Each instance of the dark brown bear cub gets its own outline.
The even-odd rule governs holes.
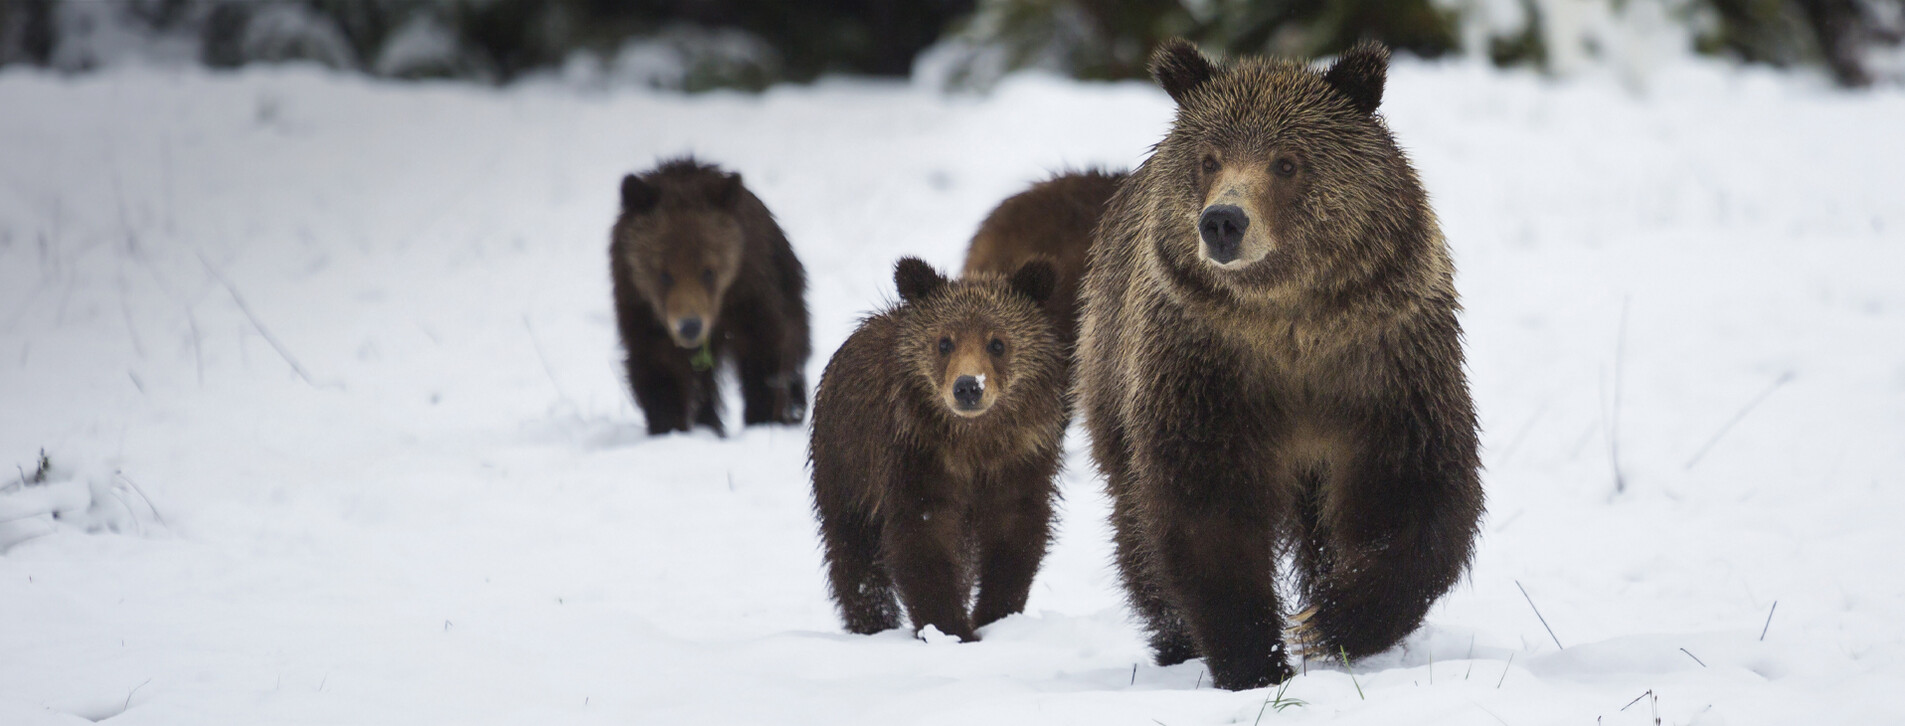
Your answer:
[[[806,406],[804,367],[810,348],[804,271],[783,233],[763,203],[743,186],[740,176],[687,158],[666,161],[650,172],[625,176],[621,188],[622,211],[613,229],[610,251],[614,300],[630,389],[645,415],[650,435],[689,430],[693,424],[724,432],[715,374],[722,361],[733,361],[742,391],[744,424],[800,423]]]
[[[1078,290],[1094,232],[1109,200],[1126,174],[1091,170],[1056,175],[1004,200],[982,223],[969,247],[963,273],[966,277],[981,273],[1009,274],[1032,259],[1042,258],[1051,262],[1057,277],[1055,292],[1044,305],[1068,351],[1076,339]]]
[[[1049,542],[1054,485],[1067,417],[1061,347],[1040,306],[1053,293],[1054,275],[1047,261],[1028,262],[1009,278],[987,274],[950,282],[919,259],[905,258],[895,268],[901,303],[866,319],[829,362],[816,393],[810,454],[815,501],[833,595],[849,632],[866,634],[900,626],[900,605],[917,631],[929,625],[965,641],[976,640],[975,629],[1022,609]],[[969,613],[968,604],[974,586],[979,592]]]
[[[1304,608],[1291,623],[1299,652],[1358,658],[1390,648],[1418,626],[1430,605],[1457,582],[1470,558],[1482,508],[1475,414],[1468,394],[1450,257],[1418,179],[1377,112],[1389,53],[1371,42],[1354,47],[1325,72],[1289,61],[1252,59],[1216,66],[1187,42],[1177,39],[1154,54],[1152,73],[1179,106],[1173,128],[1113,198],[1094,248],[1084,284],[1077,387],[1098,464],[1112,496],[1118,563],[1131,603],[1147,625],[1160,664],[1204,656],[1217,685],[1234,690],[1279,682],[1290,675],[1275,569],[1288,562]]]

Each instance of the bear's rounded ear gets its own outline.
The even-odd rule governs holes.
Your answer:
[[[894,274],[895,283],[902,300],[909,303],[918,302],[948,284],[947,279],[926,262],[915,257],[904,257],[896,263]]]
[[[1056,271],[1048,260],[1041,258],[1035,258],[1024,263],[1013,273],[1008,282],[1012,289],[1030,298],[1034,303],[1042,305],[1049,299],[1055,289],[1057,281]]]
[[[1325,81],[1345,95],[1356,109],[1364,115],[1373,114],[1381,103],[1390,51],[1385,45],[1373,40],[1363,40],[1354,45],[1339,58],[1324,74]]]
[[[624,176],[621,186],[621,196],[623,211],[627,213],[644,213],[653,209],[659,202],[660,191],[632,173]]]
[[[1189,93],[1209,80],[1216,73],[1212,63],[1190,41],[1180,37],[1173,37],[1162,42],[1153,53],[1149,65],[1149,71],[1156,81],[1181,106]]]
[[[741,196],[740,192],[743,187],[740,172],[722,174],[713,191],[713,200],[718,207],[727,208],[734,206]]]

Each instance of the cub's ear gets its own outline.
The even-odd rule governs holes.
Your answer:
[[[650,211],[659,203],[660,191],[632,173],[624,177],[621,186],[621,199],[624,212],[640,214]]]
[[[733,207],[740,198],[743,186],[740,173],[736,172],[722,174],[720,179],[716,184],[712,193],[712,199],[717,206],[724,208]]]
[[[1324,74],[1324,80],[1346,96],[1354,107],[1364,115],[1373,114],[1381,103],[1390,51],[1385,45],[1373,40],[1363,40],[1354,45],[1339,58]]]
[[[1175,37],[1163,41],[1153,53],[1149,65],[1149,70],[1155,81],[1181,106],[1189,93],[1209,80],[1214,75],[1215,70],[1210,60],[1201,53],[1194,44],[1183,38]]]
[[[1048,300],[1056,288],[1057,274],[1050,262],[1042,258],[1036,258],[1026,262],[1013,273],[1008,282],[1012,289],[1030,298],[1034,303],[1042,305]]]
[[[896,263],[894,274],[895,284],[903,301],[909,303],[918,302],[948,284],[948,280],[926,262],[914,257],[904,257]]]

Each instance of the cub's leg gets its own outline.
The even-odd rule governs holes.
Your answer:
[[[804,377],[798,372],[803,360],[791,354],[795,347],[787,337],[797,331],[779,329],[773,320],[743,321],[744,326],[735,328],[735,354],[743,404],[743,425],[772,424],[798,424],[804,416],[806,401]]]
[[[846,511],[844,507],[834,507],[843,511],[822,511],[821,526],[830,587],[847,630],[859,634],[871,634],[898,627],[900,622],[893,583],[884,565],[880,562],[881,536],[879,523],[864,512]]]
[[[626,363],[629,383],[637,403],[644,413],[650,436],[679,431],[687,431],[690,427],[690,401],[696,394],[696,377],[684,357],[676,352],[672,341],[663,334],[659,339],[642,339],[638,345],[632,344]]]
[[[1051,540],[1052,499],[1056,496],[1053,481],[1058,469],[1058,451],[1007,468],[981,487],[994,495],[973,510],[972,524],[978,533],[978,594],[972,617],[974,627],[981,627],[1023,610],[1033,581]]]
[[[751,348],[746,350],[738,361],[738,371],[742,392],[744,425],[769,424],[798,424],[802,419],[805,408],[805,386],[798,374],[789,373],[779,356],[771,352],[761,352]],[[792,385],[799,387],[797,399]]]
[[[883,553],[906,612],[916,630],[930,625],[965,642],[978,640],[966,607],[971,590],[971,579],[965,558],[964,503],[951,497],[954,489],[947,473],[930,459],[931,454],[916,453],[902,466],[900,479],[886,500]]]
[[[780,374],[778,389],[784,392],[784,412],[783,423],[798,424],[804,419],[808,404],[806,379],[796,362]],[[769,386],[777,386],[776,382],[770,378]]]
[[[712,350],[715,363],[702,370],[692,371],[695,413],[695,424],[711,428],[717,435],[724,436],[725,430],[722,420],[722,407],[717,376],[723,352],[717,347]]]

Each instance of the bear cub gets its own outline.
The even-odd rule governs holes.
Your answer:
[[[1456,583],[1470,560],[1483,506],[1475,415],[1466,381],[1451,259],[1426,194],[1379,114],[1389,51],[1369,41],[1353,47],[1324,72],[1293,61],[1247,58],[1220,66],[1182,39],[1165,42],[1152,58],[1152,73],[1178,106],[1170,132],[1118,191],[1098,231],[1083,287],[1077,395],[1113,505],[1116,559],[1131,604],[1143,620],[1160,664],[1204,656],[1216,686],[1238,690],[1282,681],[1291,674],[1284,627],[1298,655],[1357,658],[1389,649],[1417,627],[1432,604]],[[1302,605],[1286,609],[1278,599],[1279,567]]]
[[[1006,275],[1034,258],[1046,258],[1053,266],[1057,280],[1055,291],[1044,306],[1068,352],[1076,341],[1078,290],[1095,230],[1112,195],[1126,173],[1090,170],[1058,174],[1002,201],[981,224],[969,246],[962,275],[969,276],[987,272]]]
[[[809,323],[804,298],[806,273],[765,204],[743,186],[740,175],[686,157],[665,162],[647,173],[626,175],[621,184],[621,213],[613,227],[610,251],[613,298],[629,386],[653,436],[702,425],[724,434],[716,373],[723,362],[733,363],[741,386],[744,424],[800,423],[806,409],[805,363],[810,354]]]
[[[1041,259],[1024,264],[1009,277],[985,273],[952,282],[917,258],[904,258],[894,268],[900,303],[867,318],[828,362],[816,392],[810,448],[814,500],[833,597],[849,632],[869,634],[900,626],[901,606],[916,632],[930,625],[965,642],[978,639],[974,630],[1022,609],[1051,537],[1050,525],[1067,411],[1063,353],[1058,334],[1041,309],[1056,285],[1052,265]]]

